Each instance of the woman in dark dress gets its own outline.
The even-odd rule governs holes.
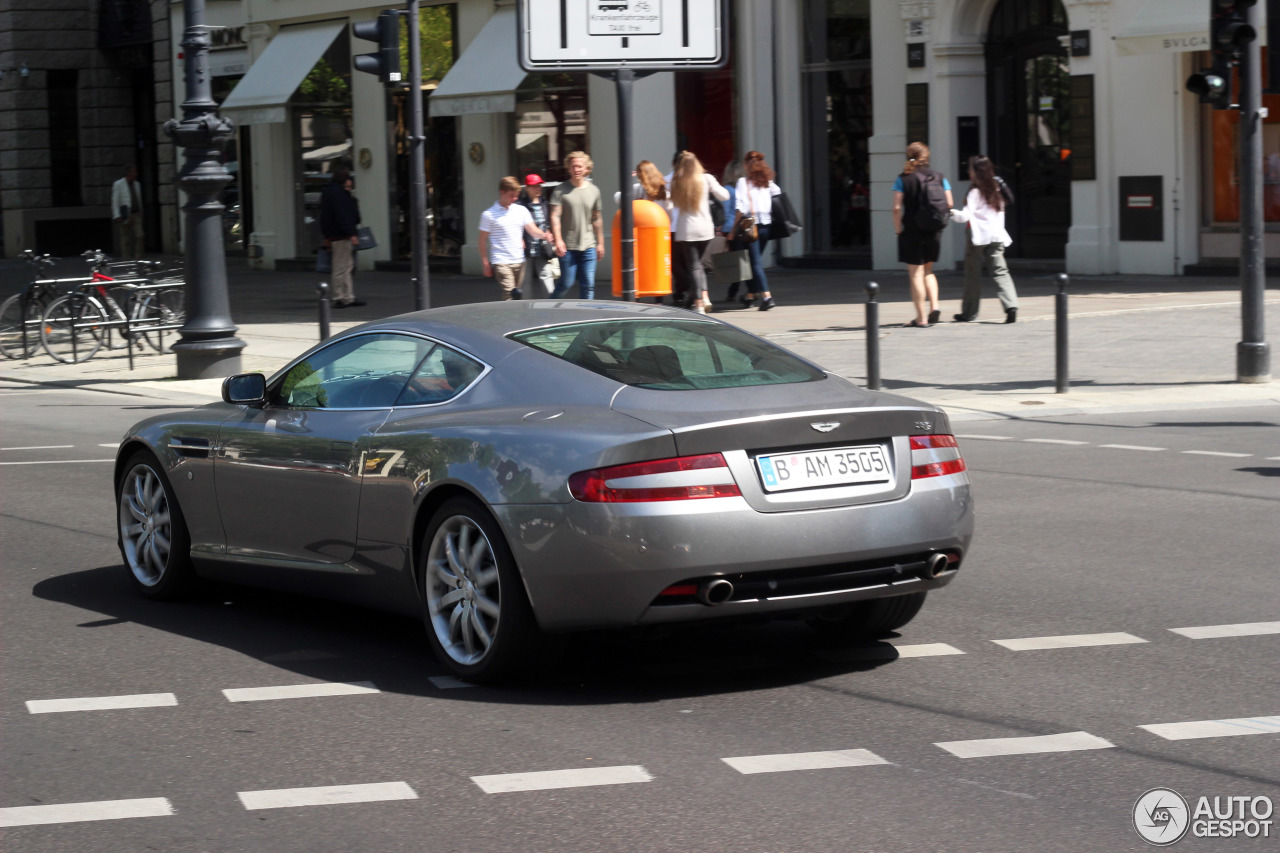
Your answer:
[[[893,211],[894,225],[898,238],[898,260],[908,266],[911,296],[917,316],[907,325],[924,328],[939,321],[940,315],[937,279],[933,272],[933,265],[939,257],[942,231],[923,231],[915,225],[915,214],[920,204],[927,204],[920,184],[924,179],[934,177],[940,180],[945,191],[948,208],[953,206],[951,187],[945,176],[929,168],[929,147],[921,142],[913,142],[908,147],[903,171],[893,186],[894,196]]]

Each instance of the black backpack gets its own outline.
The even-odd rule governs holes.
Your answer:
[[[918,186],[913,222],[918,230],[926,232],[937,232],[945,229],[950,220],[950,207],[947,201],[942,176],[928,169],[917,169],[914,173],[917,178]]]
[[[1004,209],[1007,209],[1014,204],[1015,200],[1013,192],[1006,182],[997,175],[995,178],[1004,201]]]

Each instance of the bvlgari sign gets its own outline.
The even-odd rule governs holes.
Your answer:
[[[1118,29],[1114,37],[1118,55],[1147,55],[1157,53],[1172,53],[1205,50],[1209,48],[1209,20],[1210,4],[1199,0],[1145,0],[1132,19]]]

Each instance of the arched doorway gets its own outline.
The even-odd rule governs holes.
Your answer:
[[[1064,258],[1068,230],[1071,224],[1070,159],[1070,72],[1065,38],[1069,35],[1067,16],[1061,0],[1000,0],[992,13],[985,49],[987,72],[990,155],[1017,197],[1007,222],[1014,242],[1009,254],[1029,258]]]

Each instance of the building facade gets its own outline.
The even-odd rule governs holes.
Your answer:
[[[1077,273],[1182,274],[1188,266],[1238,259],[1238,170],[1234,154],[1235,112],[1210,110],[1185,91],[1185,79],[1206,61],[1207,0],[728,0],[726,22],[731,57],[725,70],[655,73],[635,83],[634,155],[665,168],[674,152],[689,147],[714,174],[749,148],[764,152],[807,227],[776,246],[776,260],[788,264],[896,269],[891,190],[909,141],[928,141],[935,166],[951,179],[958,202],[967,188],[966,159],[977,152],[991,155],[1018,198],[1010,214],[1014,257],[1041,259]],[[350,23],[373,19],[385,6],[344,0],[224,0],[225,27],[239,27],[247,74],[227,73],[224,111],[241,125],[238,160],[245,241],[252,262],[265,267],[310,256],[318,244],[314,207],[317,190],[339,163],[352,167],[365,221],[379,237],[378,249],[361,254],[361,265],[404,258],[408,251],[405,90],[390,91],[369,75],[351,72],[351,56],[377,48],[350,36]],[[537,173],[552,183],[564,176],[559,162],[570,149],[585,148],[595,160],[594,179],[608,200],[620,185],[615,86],[606,78],[584,74],[524,74],[517,61],[515,0],[461,0],[423,6],[424,81],[432,255],[477,273],[476,226],[503,176]],[[1271,97],[1266,121],[1268,257],[1280,253],[1280,102]],[[944,238],[943,266],[962,258],[964,232],[954,227]]]

